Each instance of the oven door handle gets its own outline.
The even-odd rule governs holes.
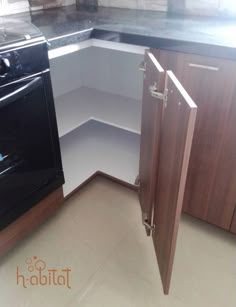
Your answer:
[[[43,84],[42,79],[42,77],[37,77],[35,78],[26,84],[13,91],[6,95],[2,97],[0,97],[0,108],[2,108],[23,97],[31,92]]]

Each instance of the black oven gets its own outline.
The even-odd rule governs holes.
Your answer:
[[[0,52],[0,165],[0,229],[2,229],[21,215],[54,190],[64,183],[55,111],[51,83],[46,40],[30,45],[11,49],[6,51]]]

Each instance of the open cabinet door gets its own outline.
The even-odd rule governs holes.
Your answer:
[[[143,97],[141,138],[140,159],[139,182],[139,193],[144,225],[148,234],[152,233],[152,236],[162,281],[164,293],[168,294],[169,290],[179,225],[182,208],[184,192],[196,115],[197,107],[178,80],[171,71],[165,72],[151,52],[146,52],[145,59],[144,90]]]
[[[141,139],[139,174],[139,195],[142,213],[143,221],[146,225],[151,225],[152,221],[154,197],[155,193],[157,172],[157,167],[159,147],[160,134],[163,106],[163,100],[158,100],[152,95],[153,91],[160,92],[164,92],[165,76],[165,72],[151,52],[147,51],[145,55],[145,65],[144,80],[143,93],[142,116]],[[150,228],[146,227],[147,234],[150,235]]]
[[[166,76],[165,90],[167,93],[167,98],[164,104],[163,118],[161,128],[161,132],[159,148],[160,149],[158,162],[156,188],[156,192],[154,204],[154,211],[153,224],[155,228],[152,234],[161,277],[163,285],[164,293],[168,294],[169,290],[175,251],[179,224],[182,209],[184,192],[190,154],[195,123],[197,107],[175,76],[171,71],[167,71]]]

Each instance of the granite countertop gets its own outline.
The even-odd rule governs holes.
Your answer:
[[[77,10],[75,5],[66,7],[29,13],[18,14],[11,17],[31,22],[37,26],[51,43],[51,49],[92,38],[96,38],[145,46],[150,47],[198,54],[215,56],[229,59],[236,60],[236,20],[224,20],[217,18],[172,16],[161,12],[134,10],[130,9],[108,8],[104,8],[100,7],[97,12],[90,12],[83,10]]]

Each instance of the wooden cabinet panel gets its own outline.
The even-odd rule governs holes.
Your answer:
[[[149,235],[152,228],[152,236],[165,295],[168,294],[169,290],[176,244],[178,229],[183,202],[183,198],[193,134],[197,108],[192,100],[171,71],[165,73],[151,52],[147,52],[145,57],[146,69],[144,81],[143,109],[142,118],[140,161],[140,200],[143,216],[143,222]],[[164,73],[165,75],[165,86],[164,83]]]
[[[196,125],[194,135],[184,201],[184,211],[194,216],[202,219],[225,229],[229,230],[233,214],[236,198],[236,140],[235,136],[236,126],[236,97],[235,93],[236,81],[236,62],[201,56],[156,50],[155,53],[158,60],[164,69],[172,69],[180,81],[198,106],[198,111]]]
[[[173,264],[178,230],[183,203],[183,199],[188,167],[193,135],[197,109],[196,105],[188,95],[182,86],[172,72],[167,72],[166,87],[168,90],[168,97],[164,107],[163,123],[161,128],[159,161],[157,171],[156,195],[154,205],[154,219],[155,230],[153,233],[153,240],[158,262],[164,290],[164,293],[168,294],[169,290]]]
[[[227,113],[224,117],[224,120],[221,125],[222,133],[218,152],[217,152],[215,168],[213,174],[213,181],[210,188],[211,188],[209,195],[209,205],[207,217],[207,221],[211,223],[219,226],[225,229],[229,229],[232,222],[236,201],[236,86],[235,88],[235,92],[232,96],[231,103],[228,108]]]
[[[235,233],[236,235],[236,208],[235,210],[232,222],[231,227],[231,229],[230,229],[232,233]]]

